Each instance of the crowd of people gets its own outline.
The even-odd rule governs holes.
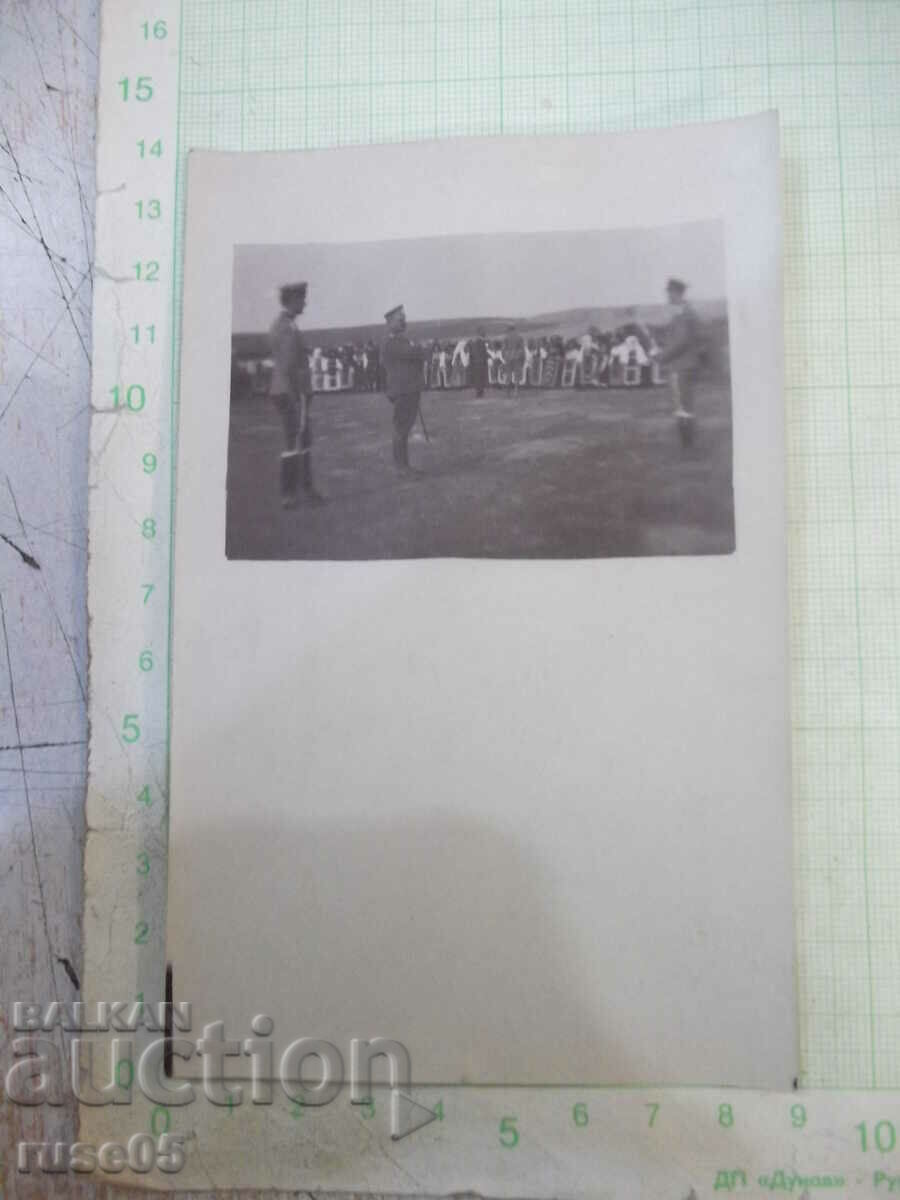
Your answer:
[[[436,339],[417,342],[423,357],[422,390],[475,389],[482,392],[486,387],[577,387],[644,386],[665,382],[661,371],[653,367],[652,351],[657,342],[654,332],[647,327],[632,321],[607,334],[592,326],[583,336],[565,338],[561,335],[524,336],[512,325],[503,336],[488,337],[483,331],[449,340]],[[373,339],[360,345],[352,343],[311,347],[309,365],[313,391],[384,391],[384,374],[381,349]]]

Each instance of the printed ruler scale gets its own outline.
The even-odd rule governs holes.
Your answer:
[[[896,73],[900,64],[900,9],[885,4],[797,0],[681,3],[575,0],[557,7],[513,0],[158,0],[104,5],[100,88],[91,473],[91,746],[85,878],[85,1000],[160,999],[163,980],[171,553],[183,168],[188,148],[276,149],[464,134],[600,130],[726,117],[775,105],[781,109],[786,163],[787,379],[790,435],[799,959],[805,1091],[777,1096],[698,1089],[416,1089],[415,1097],[439,1115],[429,1126],[393,1144],[382,1100],[355,1110],[341,1100],[314,1114],[286,1101],[266,1108],[142,1105],[82,1112],[82,1134],[94,1142],[144,1131],[188,1133],[186,1167],[168,1183],[209,1187],[249,1180],[270,1186],[439,1192],[471,1188],[495,1194],[705,1195],[720,1191],[874,1194],[900,1191],[900,1096],[874,1090],[900,1083],[900,967],[895,967],[900,889],[888,867],[898,848],[894,807],[900,705],[896,648],[897,490],[889,472],[900,445],[888,407],[900,360],[886,336],[900,316],[888,293],[900,252],[890,207],[900,175]],[[864,334],[850,297],[869,312]]]
[[[92,725],[85,860],[85,960],[90,963],[94,945],[105,946],[102,969],[86,970],[86,998],[157,1002],[163,999],[168,715],[168,658],[175,377],[175,262],[178,156],[177,135],[180,5],[166,0],[146,11],[135,3],[103,5],[97,161],[97,232],[94,300],[91,453],[91,553],[89,571],[91,623]],[[133,1129],[159,1136],[171,1128],[171,1113],[157,1105]]]

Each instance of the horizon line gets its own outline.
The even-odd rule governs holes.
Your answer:
[[[547,319],[557,314],[562,315],[584,309],[602,312],[613,312],[621,310],[647,308],[667,308],[665,300],[613,304],[577,304],[568,309],[551,310],[547,313],[535,313],[529,316],[494,315],[490,316],[470,316],[465,314],[456,316],[445,316],[407,317],[407,327],[419,324],[468,321],[474,324],[485,322],[525,323]],[[327,326],[309,325],[300,325],[301,331],[312,334],[337,329],[385,327],[384,317],[369,321],[348,321]],[[727,316],[727,296],[704,296],[688,297],[694,303],[724,303]],[[268,326],[257,329],[231,330],[231,336],[248,336],[268,333]]]

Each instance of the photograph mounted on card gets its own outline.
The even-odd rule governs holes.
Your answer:
[[[349,1064],[352,1039],[385,1036],[406,1048],[413,1084],[699,1084],[789,1088],[796,1073],[789,740],[780,193],[777,117],[768,114],[739,121],[601,136],[474,139],[282,154],[191,153],[188,168],[174,548],[167,945],[176,1000],[192,1002],[196,1027],[222,1020],[229,1038],[247,1037],[255,1016],[271,1017],[276,1055],[299,1036],[326,1040]],[[225,1070],[246,1077],[250,1060],[237,1054]]]
[[[563,558],[728,553],[734,548],[731,401],[724,231],[719,220],[648,228],[483,234],[356,243],[238,245],[234,248],[226,549],[230,559],[355,559],[433,557]]]

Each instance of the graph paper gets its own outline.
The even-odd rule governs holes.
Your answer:
[[[788,437],[796,896],[802,1080],[810,1086],[885,1087],[900,1085],[900,636],[900,416],[895,391],[900,372],[900,215],[900,4],[859,0],[673,1],[649,0],[500,0],[184,0],[178,126],[179,162],[189,148],[277,150],[479,134],[611,131],[727,118],[775,107],[780,114],[784,160],[786,407]]]
[[[661,1179],[736,1191],[744,1176],[771,1191],[773,1165],[847,1173],[849,1187],[883,1186],[898,1133],[881,1090],[900,1087],[900,423],[895,394],[900,366],[900,2],[892,0],[159,0],[153,13],[135,0],[113,0],[103,8],[98,159],[97,276],[94,297],[91,542],[91,743],[86,838],[83,996],[108,999],[132,984],[137,997],[159,997],[164,968],[169,605],[174,435],[181,398],[177,393],[185,166],[190,149],[277,150],[477,135],[613,131],[728,118],[776,107],[780,114],[784,181],[786,398],[795,879],[800,1045],[802,1098],[676,1091],[673,1096],[480,1092],[428,1098],[449,1115],[416,1135],[403,1162],[385,1155],[364,1114],[335,1110],[303,1140],[298,1112],[242,1109],[231,1126],[209,1105],[139,1114],[152,1134],[186,1129],[198,1148],[195,1181],[334,1188],[588,1195],[619,1171],[622,1195]],[[96,1108],[80,1117],[93,1140],[134,1131],[139,1109]],[[620,1146],[631,1147],[633,1165],[614,1167]]]

